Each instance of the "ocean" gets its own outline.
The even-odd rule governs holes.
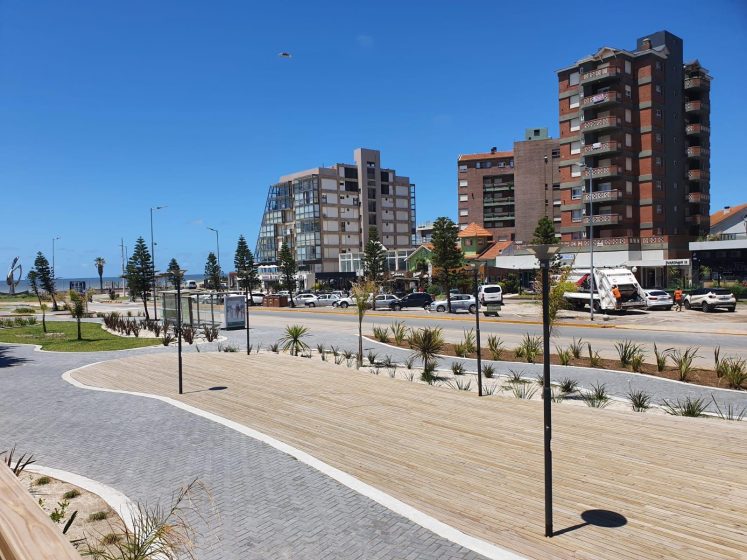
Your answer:
[[[99,289],[99,278],[97,277],[77,278],[56,278],[56,289],[59,291],[67,291],[70,287],[70,282],[85,282],[87,290],[89,288]],[[123,288],[123,278],[117,277],[103,276],[103,283],[104,289],[114,288],[119,289]],[[28,291],[30,287],[28,282],[24,277],[15,288],[16,293]],[[184,280],[195,280],[202,281],[205,276],[197,274],[186,274]],[[0,286],[0,293],[5,294],[9,293],[9,287],[4,280]]]

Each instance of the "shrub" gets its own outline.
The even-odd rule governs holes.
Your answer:
[[[103,535],[100,541],[101,544],[107,546],[114,545],[118,544],[121,540],[121,536],[117,534],[113,533],[109,533],[104,535]]]
[[[578,389],[578,381],[568,378],[562,378],[559,383],[560,390],[565,394],[570,394],[574,392]]]
[[[623,340],[625,341],[614,343],[618,353],[621,366],[628,367],[635,356],[643,353],[642,347],[638,344],[630,340]]]
[[[404,364],[407,369],[410,370],[412,369],[414,365],[415,357],[413,356],[409,356],[404,360]]]
[[[27,306],[20,306],[20,307],[13,308],[12,313],[17,314],[31,314],[35,313],[35,309],[33,307]]]
[[[542,344],[542,338],[538,336],[530,336],[527,332],[519,346],[515,351],[516,356],[525,358],[528,363],[534,363],[541,352]]]
[[[389,338],[388,327],[382,327],[374,326],[373,329],[374,338],[378,341],[384,343],[388,343],[390,339]]]
[[[161,338],[162,344],[165,346],[169,346],[171,342],[172,342],[174,338],[172,334],[167,332],[164,332],[163,336]]]
[[[530,400],[537,393],[537,388],[528,383],[522,383],[515,383],[511,384],[511,390],[515,398]]]
[[[660,352],[657,347],[656,343],[654,343],[654,351],[657,369],[660,372],[664,370],[666,366],[666,361],[672,352],[673,348],[668,348]]]
[[[523,377],[523,372],[518,372],[514,370],[509,370],[509,374],[507,382],[510,383],[528,383]]]
[[[464,364],[460,362],[452,362],[451,365],[451,370],[452,372],[455,376],[462,375],[466,372],[465,371]]]
[[[89,522],[93,522],[105,520],[108,518],[108,513],[104,511],[100,511],[98,512],[94,512],[90,514],[89,513],[88,520]]]
[[[651,396],[645,392],[641,390],[632,390],[632,389],[628,392],[627,396],[631,403],[633,411],[640,412],[644,412],[651,407]]]
[[[470,331],[464,330],[464,338],[462,343],[467,354],[471,354],[476,352],[476,340],[474,328],[469,330]]]
[[[487,378],[493,378],[495,374],[495,369],[494,365],[487,363],[489,364],[482,364],[482,374]]]
[[[41,476],[34,481],[34,485],[40,486],[47,485],[51,483],[51,478],[47,476]]]
[[[589,358],[591,367],[598,367],[601,363],[601,358],[597,351],[593,351],[590,343],[587,343],[588,349]]]
[[[16,460],[15,465],[13,462],[13,458],[16,449],[15,445],[8,451],[0,452],[0,457],[3,457],[2,462],[9,468],[10,468],[14,475],[18,477],[27,466],[36,462],[33,458],[33,455],[24,453],[20,458]],[[49,478],[47,477],[47,483],[49,482]]]
[[[421,373],[421,380],[426,383],[430,385],[435,384],[438,380],[436,373],[436,363],[429,360],[424,362],[423,369]]]
[[[442,333],[441,327],[426,327],[412,332],[410,339],[410,343],[413,350],[413,355],[421,360],[422,364],[432,364],[434,370],[438,360],[438,355],[442,352],[445,342]]]
[[[636,372],[640,372],[642,368],[644,359],[644,354],[640,353],[636,353],[631,359],[630,363],[632,371]]]
[[[489,384],[487,383],[483,385],[483,394],[487,396],[489,396],[493,395],[497,392],[498,388],[498,384],[496,383],[491,383]]]
[[[678,373],[679,380],[684,382],[688,381],[693,367],[693,363],[694,359],[700,357],[697,355],[698,347],[688,347],[685,351],[673,350],[671,354],[671,358],[674,363]]]
[[[489,350],[491,354],[491,359],[496,361],[500,360],[505,348],[504,344],[500,337],[493,335],[489,335],[487,341]]]
[[[395,342],[398,345],[402,345],[407,338],[407,333],[408,329],[403,321],[393,322],[390,328]]]
[[[218,343],[218,352],[235,353],[239,351],[238,346],[237,346],[230,344],[226,344]]]
[[[732,403],[728,403],[723,410],[718,404],[714,397],[712,393],[711,395],[712,400],[717,411],[718,416],[722,419],[732,421],[742,421],[747,413],[747,408],[743,408],[738,414],[735,407]]]
[[[62,497],[65,500],[70,500],[79,497],[81,494],[79,490],[77,489],[73,489],[64,493]]]
[[[671,415],[678,416],[695,417],[699,417],[703,416],[707,406],[704,400],[700,398],[694,399],[689,396],[687,396],[684,401],[677,400],[676,402],[670,402],[664,399],[662,407],[665,412]]]
[[[747,381],[747,363],[744,358],[729,357],[722,360],[720,364],[721,377],[725,379],[731,388],[740,389]]]
[[[470,391],[471,387],[471,379],[466,379],[456,378],[450,381],[446,384],[450,387],[462,391]]]
[[[141,329],[141,325],[140,323],[136,321],[132,321],[130,324],[130,329],[133,334],[137,339],[139,337],[139,333]]]
[[[218,338],[219,334],[219,331],[218,327],[205,325],[203,328],[203,335],[208,342],[212,342]]]
[[[367,358],[369,362],[370,365],[375,365],[378,355],[376,352],[369,350],[367,354]]]
[[[610,403],[610,399],[606,391],[606,386],[603,384],[592,384],[591,388],[588,392],[582,393],[581,398],[587,406],[595,408],[604,408]]]
[[[568,348],[572,355],[574,359],[579,359],[581,355],[583,348],[583,339],[579,337],[578,342],[574,337]]]
[[[283,351],[289,351],[292,356],[297,356],[300,352],[309,348],[303,339],[308,336],[309,332],[308,328],[301,325],[288,325],[286,327],[284,336],[279,341],[282,345]]]
[[[185,341],[189,344],[193,344],[195,336],[195,329],[191,326],[187,325],[182,327],[182,336]]]
[[[277,354],[279,351],[280,344],[277,342],[270,344],[269,347],[270,351],[271,351]]]
[[[556,345],[556,350],[558,358],[562,366],[568,366],[570,362],[573,355],[570,348],[566,349],[562,349],[562,348]]]
[[[468,352],[467,348],[463,342],[458,343],[454,344],[454,352],[456,356],[464,358],[468,357]]]

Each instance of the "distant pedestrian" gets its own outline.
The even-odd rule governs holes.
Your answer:
[[[678,311],[682,311],[683,301],[683,292],[681,288],[677,288],[674,292],[674,299],[677,310]]]
[[[613,285],[611,290],[612,294],[615,299],[615,307],[618,311],[621,307],[621,300],[622,296],[620,291],[617,285]]]

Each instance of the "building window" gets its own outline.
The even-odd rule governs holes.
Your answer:
[[[584,187],[581,186],[571,187],[571,197],[573,200],[577,200],[582,198]]]
[[[661,166],[662,164],[662,160],[660,156],[656,156],[655,159],[655,165],[657,166]]]
[[[678,189],[678,182],[674,181],[676,182],[673,182],[673,187],[675,190]]]
[[[467,170],[467,165],[463,164],[460,164],[458,168],[458,170],[460,173],[468,171]]]
[[[626,205],[626,216],[629,220],[630,219],[632,218],[633,210],[632,206],[628,205]]]
[[[569,99],[570,103],[568,107],[573,108],[579,107],[580,103],[580,96],[577,94],[573,94]]]
[[[467,194],[462,194],[460,195],[459,196],[459,200],[460,202],[464,202],[468,201],[468,197],[469,198]]]
[[[624,65],[625,73],[629,74],[633,73],[632,72],[631,62],[627,60],[624,63]]]
[[[662,136],[660,133],[656,133],[655,136],[655,140],[657,144],[661,144],[662,142]]]
[[[552,151],[552,158],[555,159],[556,159],[560,158],[560,149],[558,148],[553,148]]]
[[[657,215],[661,215],[663,212],[663,207],[660,203],[655,206],[655,210]]]
[[[460,180],[459,183],[459,187],[462,188],[468,187],[468,180]]]
[[[572,86],[578,85],[580,76],[579,72],[574,72],[569,75],[569,85]]]
[[[571,167],[571,176],[573,177],[577,177],[581,176],[581,169],[579,165],[574,163]]]
[[[488,161],[484,161],[486,162],[477,162],[475,167],[478,169],[483,168],[488,168],[492,167],[492,162]]]
[[[625,109],[625,122],[629,123],[632,122],[632,113],[630,109]]]
[[[657,118],[661,118],[662,117],[662,113],[661,109],[656,109],[655,112],[655,114]]]
[[[632,145],[632,136],[630,133],[626,133],[625,136],[625,146],[627,147],[631,147]]]
[[[626,193],[628,194],[632,194],[633,190],[633,188],[632,181],[626,181]]]
[[[661,180],[656,180],[655,183],[656,190],[660,191],[663,189],[663,185]]]
[[[575,141],[571,143],[570,148],[570,153],[573,154],[579,154],[581,151],[581,142],[579,141]]]
[[[656,93],[662,94],[660,93],[662,92],[661,85],[657,84],[656,83],[655,88]]]
[[[459,214],[461,216],[468,216],[468,209],[460,209]]]
[[[631,171],[632,169],[632,158],[628,157],[626,157],[625,160],[625,167],[626,171]]]
[[[570,122],[570,131],[578,131],[580,128],[580,119],[578,118],[572,118]]]
[[[632,90],[630,85],[625,85],[625,96],[628,98],[632,98]]]
[[[581,222],[581,221],[583,217],[583,210],[581,209],[576,209],[571,211],[571,215],[573,223],[574,222]]]

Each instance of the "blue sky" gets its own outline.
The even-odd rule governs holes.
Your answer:
[[[685,59],[697,58],[712,72],[712,210],[747,201],[744,177],[747,75],[743,58],[747,50],[747,4],[743,1],[509,2],[358,2],[130,1],[126,2],[5,0],[0,3],[0,191],[3,224],[0,242],[0,268],[18,254],[27,267],[38,249],[50,255],[52,236],[60,236],[55,257],[60,277],[95,276],[93,258],[104,256],[108,273],[120,269],[120,238],[131,248],[139,234],[149,240],[149,207],[169,205],[155,216],[157,266],[162,267],[174,255],[190,273],[200,273],[216,238],[207,225],[220,230],[222,262],[230,265],[239,233],[244,233],[253,249],[268,186],[282,174],[319,165],[351,161],[354,148],[361,146],[382,150],[382,164],[410,177],[417,185],[418,221],[456,214],[455,157],[495,146],[507,150],[527,127],[546,126],[558,136],[556,70],[604,45],[632,49],[638,37],[664,28],[685,39]],[[276,56],[280,50],[294,54],[290,61]]]

